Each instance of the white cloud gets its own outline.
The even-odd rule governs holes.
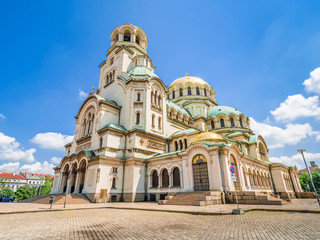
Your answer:
[[[65,135],[60,134],[62,133],[49,132],[45,133],[39,133],[34,137],[30,141],[38,145],[42,148],[47,149],[61,150],[62,152],[64,149],[64,145],[72,141],[73,140],[73,136]]]
[[[49,163],[46,161],[42,163],[38,162],[36,162],[32,164],[28,164],[22,165],[20,168],[20,163],[18,162],[11,162],[0,165],[0,171],[5,172],[13,172],[17,173],[22,172],[30,172],[35,173],[50,174],[54,174],[54,173],[53,169],[54,165]]]
[[[4,115],[0,113],[0,119],[5,119],[6,118],[5,115]]]
[[[262,136],[266,141],[270,149],[283,147],[286,145],[294,145],[298,143],[309,136],[312,136],[319,132],[313,132],[311,125],[309,123],[301,124],[287,124],[284,129],[279,127],[269,125],[269,124],[257,122],[252,118],[250,118],[251,128],[255,133]]]
[[[306,168],[305,167],[305,166],[301,153],[296,153],[290,157],[286,156],[276,157],[271,157],[269,158],[271,162],[280,163],[287,165],[296,165],[298,169],[298,170]],[[312,153],[304,152],[304,156],[309,167],[310,165],[310,161],[320,161],[320,153]]]
[[[24,149],[20,147],[20,143],[15,140],[15,138],[7,136],[1,132],[0,133],[0,160],[11,161],[17,161],[34,162],[35,160],[34,155],[33,155],[36,151],[36,149],[32,148],[25,150]]]
[[[279,107],[273,111],[271,111],[271,113],[274,117],[276,121],[289,122],[301,117],[315,117],[320,119],[320,114],[319,97],[317,96],[306,98],[300,94],[289,96],[288,96],[286,100],[285,101],[281,103]]]
[[[51,160],[52,163],[56,165],[60,164],[60,162],[62,158],[56,157],[52,157]]]
[[[8,162],[10,163],[5,163],[1,165],[0,166],[0,171],[5,172],[15,172],[19,169],[20,165],[20,163],[18,162]]]
[[[88,97],[88,93],[87,93],[80,89],[78,89],[79,93],[79,99],[82,100],[86,99]]]
[[[303,82],[304,87],[305,85],[305,90],[308,92],[313,92],[319,94],[320,94],[320,67],[319,67],[310,72],[310,77]]]
[[[37,162],[33,164],[27,164],[23,165],[20,169],[20,171],[36,173],[49,174],[54,174],[53,167],[55,166],[51,163],[46,162],[48,161],[44,161],[43,163]]]

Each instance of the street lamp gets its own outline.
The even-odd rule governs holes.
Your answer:
[[[310,172],[309,168],[306,162],[303,152],[307,151],[305,149],[301,149],[296,151],[301,152],[302,156],[308,172],[311,182],[312,185],[315,192],[316,197],[319,205],[320,207],[320,202],[319,197],[317,193],[317,191],[313,182],[312,176]]]

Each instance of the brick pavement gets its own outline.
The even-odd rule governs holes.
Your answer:
[[[228,214],[232,213],[232,209],[236,208],[236,204],[213,205],[200,207],[196,206],[163,205],[158,205],[157,203],[149,202],[139,202],[135,203],[118,203],[96,204],[68,204],[66,209],[77,209],[100,208],[108,208],[131,209],[149,210],[162,211],[170,211],[190,213],[207,214]],[[281,206],[267,205],[241,205],[239,206],[247,211],[255,209],[264,210],[294,211],[303,211],[316,212],[320,213],[320,208],[317,203],[316,199],[294,199],[292,203]],[[49,204],[23,203],[0,203],[0,214],[7,213],[25,212],[44,211],[50,211]],[[63,205],[54,205],[52,210],[63,210]]]
[[[274,212],[259,211],[249,212],[241,216],[228,215],[216,216],[192,215],[188,214],[145,211],[110,209],[95,209],[71,211],[40,212],[20,214],[9,214],[0,215],[0,239],[249,239],[268,239],[272,240],[285,239],[320,239],[320,227],[319,214]]]

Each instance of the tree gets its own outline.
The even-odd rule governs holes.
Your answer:
[[[51,191],[51,185],[48,181],[48,183],[46,183],[43,185],[42,185],[40,194],[39,195],[45,194],[49,194]]]
[[[6,187],[7,179],[6,177],[2,178],[0,180],[0,188],[1,190],[5,188]]]
[[[17,190],[14,195],[18,200],[22,200],[32,197],[34,197],[34,192],[30,186],[28,185],[22,185],[24,186],[20,186]]]
[[[310,191],[314,192],[310,178],[308,173],[306,172],[304,173],[303,173],[299,176],[299,180],[302,188],[306,191],[308,192]],[[319,170],[315,170],[315,171],[311,173],[312,177],[315,187],[319,193],[320,187],[320,175]],[[307,187],[309,184],[310,190],[307,189]]]
[[[10,188],[3,188],[2,190],[1,188],[0,194],[7,195],[5,196],[13,197],[14,195],[14,193],[12,189]]]

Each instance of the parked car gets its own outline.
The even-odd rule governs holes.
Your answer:
[[[14,202],[14,198],[12,197],[10,197],[6,195],[0,194],[0,202]]]

